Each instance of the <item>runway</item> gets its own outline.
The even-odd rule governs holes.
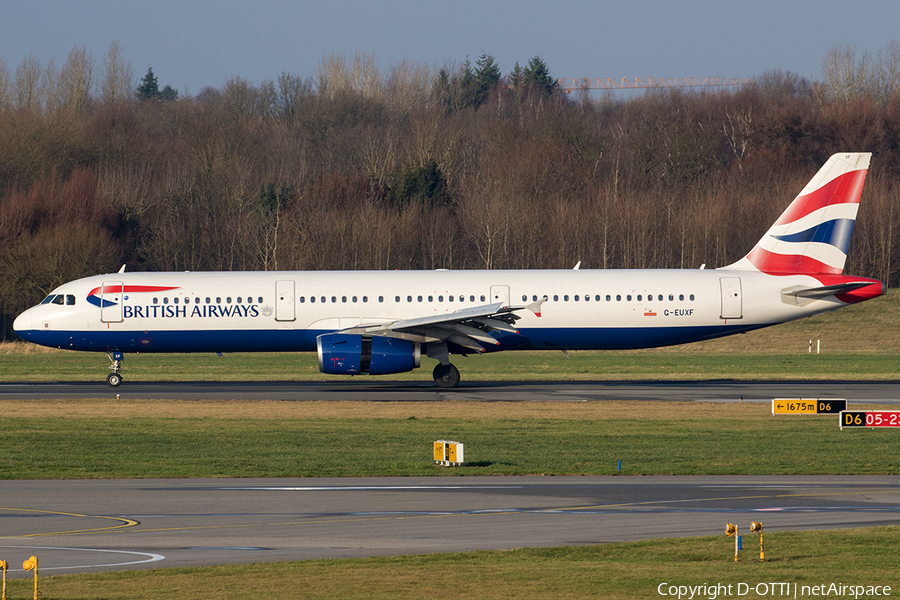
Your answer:
[[[450,400],[496,402],[553,401],[600,401],[623,400],[646,401],[701,401],[714,402],[751,401],[770,402],[775,397],[798,398],[845,398],[850,403],[900,404],[900,382],[820,381],[749,381],[727,380],[698,381],[506,382],[462,382],[459,388],[448,390],[439,388],[431,382],[404,382],[360,378],[335,382],[130,382],[126,380],[121,387],[111,388],[103,382],[15,383],[0,383],[0,400],[82,399],[87,398],[207,400],[350,401],[391,402],[441,402]]]
[[[763,521],[766,534],[787,530],[900,524],[900,476],[773,476],[765,477],[723,476],[715,477],[499,477],[140,480],[4,481],[0,511],[0,558],[9,561],[11,578],[27,576],[19,567],[29,555],[36,554],[45,575],[131,569],[421,553],[605,543],[674,536],[722,535],[726,554],[725,522],[736,523],[745,534],[745,548],[751,547],[750,520]]]

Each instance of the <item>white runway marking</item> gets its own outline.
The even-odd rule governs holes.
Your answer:
[[[63,547],[31,546],[0,546],[0,548],[17,549],[25,549],[39,551],[62,551],[83,552],[106,553],[148,557],[141,560],[129,560],[122,562],[117,562],[98,564],[89,564],[62,566],[45,566],[46,561],[39,556],[41,560],[40,567],[41,572],[49,570],[77,569],[92,568],[106,568],[141,564],[164,560],[165,556],[153,553],[106,549],[73,548]],[[24,569],[8,569],[13,572],[20,571],[24,572]]]

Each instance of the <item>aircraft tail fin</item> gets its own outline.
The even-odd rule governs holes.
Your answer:
[[[870,159],[872,153],[841,153],[833,155],[810,181],[779,218],[745,257],[722,269],[759,271],[771,274],[842,274],[849,244]]]

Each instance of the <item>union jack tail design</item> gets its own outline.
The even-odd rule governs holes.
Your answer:
[[[832,156],[811,180],[749,253],[739,261],[724,268],[735,270],[753,270],[775,275],[800,274],[823,274],[840,275],[843,271],[864,182],[872,153],[841,153]]]

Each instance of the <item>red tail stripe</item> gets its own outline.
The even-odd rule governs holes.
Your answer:
[[[843,174],[820,188],[806,195],[799,195],[775,223],[775,225],[783,225],[797,220],[821,208],[834,204],[859,203],[867,170],[860,169]]]
[[[789,255],[777,254],[756,246],[747,256],[748,260],[759,270],[768,274],[833,274],[838,275],[842,273],[842,269],[834,267],[807,256],[793,254]]]

